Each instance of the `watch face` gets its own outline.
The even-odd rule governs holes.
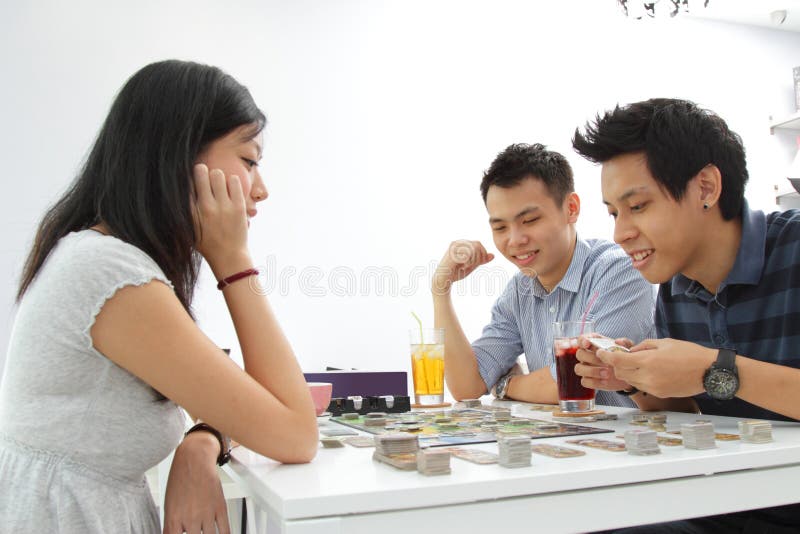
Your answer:
[[[713,398],[719,400],[728,400],[734,397],[739,385],[738,378],[733,371],[726,369],[712,368],[705,377],[704,386],[709,395]]]

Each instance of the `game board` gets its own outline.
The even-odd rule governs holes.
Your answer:
[[[373,434],[393,432],[412,432],[418,435],[420,447],[451,446],[497,441],[496,432],[519,432],[529,435],[532,439],[607,433],[614,432],[611,430],[574,424],[516,417],[506,421],[495,421],[492,409],[469,408],[449,410],[442,412],[412,412],[404,414],[385,414],[386,426],[367,426],[365,422],[366,416],[360,415],[354,418],[347,419],[342,416],[331,417],[331,421]],[[490,427],[495,423],[497,428],[486,428],[487,423]],[[450,421],[442,422],[443,417]]]

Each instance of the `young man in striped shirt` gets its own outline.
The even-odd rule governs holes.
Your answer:
[[[800,211],[768,214],[750,210],[743,196],[748,175],[742,141],[719,116],[686,100],[654,99],[611,110],[574,136],[573,145],[578,153],[601,165],[602,197],[615,221],[614,239],[629,254],[631,263],[648,281],[660,284],[655,316],[658,338],[632,346],[631,353],[579,350],[577,370],[586,386],[609,390],[639,389],[632,397],[642,409],[686,411],[745,418],[800,420],[800,243]],[[680,532],[748,531],[759,532],[795,532],[800,523],[800,505],[683,522]],[[678,532],[665,527],[646,531]]]
[[[456,399],[476,398],[492,390],[500,398],[557,404],[552,323],[556,321],[580,320],[597,294],[585,319],[594,321],[597,332],[613,337],[624,336],[640,340],[652,335],[653,288],[631,266],[627,257],[619,247],[608,241],[578,238],[575,227],[580,210],[580,200],[575,192],[571,167],[563,156],[540,145],[515,144],[499,154],[483,177],[481,188],[497,250],[519,269],[492,308],[491,322],[484,328],[482,336],[471,344],[463,333],[450,296],[452,285],[495,257],[478,241],[459,240],[450,244],[433,277],[432,288],[436,326],[445,328],[445,374],[449,390]],[[634,406],[625,395],[599,391],[595,402],[602,405]],[[523,352],[531,373],[516,375],[515,362]]]

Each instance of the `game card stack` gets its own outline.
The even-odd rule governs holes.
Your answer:
[[[374,440],[376,449],[373,455],[373,459],[385,463],[402,470],[413,470],[417,469],[417,452],[419,449],[418,439],[415,435],[405,434],[380,434],[374,436]]]
[[[346,412],[342,414],[342,418],[346,420],[355,420],[359,418],[359,414],[356,412]]]
[[[651,414],[648,419],[648,427],[652,430],[659,432],[663,432],[666,430],[666,426],[667,416],[664,414]]]
[[[767,421],[749,420],[739,421],[738,426],[742,441],[750,443],[766,443],[772,441],[772,427],[771,423]]]
[[[626,448],[629,453],[635,455],[649,455],[658,454],[661,452],[657,442],[657,433],[653,430],[643,430],[634,429],[625,431],[624,435]]]
[[[501,466],[509,468],[522,467],[530,466],[532,453],[530,437],[525,436],[507,436],[498,438],[499,457],[498,462]]]
[[[408,434],[379,434],[374,436],[376,451],[381,454],[386,455],[410,453],[416,453],[419,449],[419,444],[417,436]]]
[[[497,421],[509,421],[511,418],[511,409],[498,409],[493,412],[494,419]]]
[[[364,426],[385,426],[387,421],[386,417],[386,413],[382,412],[371,412],[365,415],[364,422]]]
[[[345,447],[341,439],[337,437],[331,437],[321,437],[320,440],[322,444],[325,448],[338,448]]]
[[[647,425],[648,421],[648,414],[644,413],[634,413],[631,417],[631,424],[642,425]]]
[[[479,399],[465,399],[461,401],[464,407],[469,408],[477,408],[482,406],[481,400]]]
[[[499,423],[493,422],[483,422],[480,424],[480,428],[482,431],[493,432],[500,428],[500,427]]]
[[[417,471],[422,474],[428,476],[451,474],[450,461],[451,455],[449,451],[437,449],[424,449],[417,452]]]
[[[681,432],[684,446],[693,449],[709,449],[715,447],[715,434],[713,424],[709,422],[698,422],[692,423],[687,423],[681,424]]]

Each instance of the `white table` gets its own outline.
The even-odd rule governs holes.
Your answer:
[[[800,424],[773,422],[773,443],[751,444],[738,441],[718,441],[712,450],[692,450],[679,446],[661,446],[661,455],[645,456],[565,445],[586,451],[586,456],[557,459],[534,454],[531,467],[509,469],[496,465],[477,465],[452,457],[450,475],[427,477],[413,471],[401,471],[371,459],[373,448],[321,448],[312,464],[283,465],[240,447],[234,451],[230,471],[248,494],[248,515],[255,513],[258,532],[297,534],[324,532],[328,534],[407,534],[417,527],[417,532],[454,533],[478,532],[531,533],[583,532],[800,502]],[[535,442],[559,444],[578,437],[612,438],[630,427],[631,414],[637,410],[605,407],[607,412],[619,414],[619,420],[578,424],[614,429],[616,433],[542,439]],[[667,430],[679,429],[680,423],[711,418],[717,432],[738,434],[737,419],[668,412]],[[531,411],[526,404],[494,402],[511,406],[514,414],[549,421],[550,413]],[[497,452],[496,442],[464,446]]]

